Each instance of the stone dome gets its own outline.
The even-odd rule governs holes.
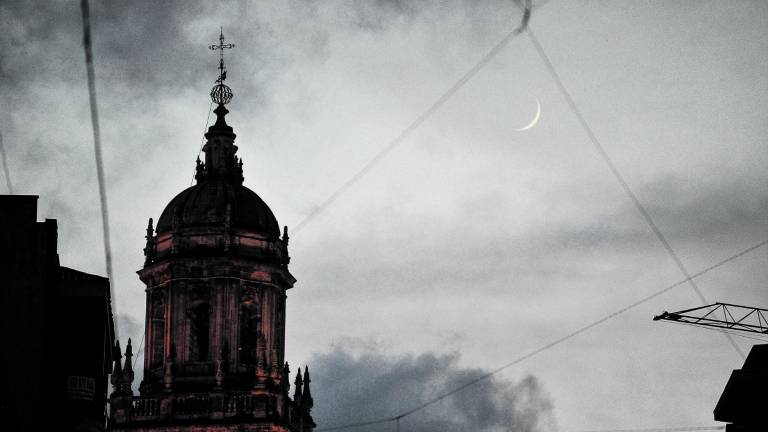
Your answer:
[[[176,219],[179,228],[220,226],[224,224],[228,205],[230,209],[230,226],[234,229],[242,229],[257,232],[269,238],[279,238],[280,234],[279,224],[271,210],[267,205],[257,194],[241,184],[223,179],[206,179],[184,190],[171,200],[162,213],[156,225],[156,230],[158,234],[171,231]]]

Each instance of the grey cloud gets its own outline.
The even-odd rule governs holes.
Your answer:
[[[617,200],[581,203],[578,196],[548,196],[547,201],[563,203],[563,209],[555,207],[551,211],[558,213],[557,223],[537,225],[520,233],[506,233],[495,227],[479,224],[467,224],[466,220],[485,220],[494,218],[498,205],[465,205],[463,211],[452,214],[447,231],[461,234],[460,238],[417,234],[413,229],[394,233],[389,241],[395,244],[408,244],[408,248],[395,254],[387,253],[389,246],[383,244],[383,251],[365,237],[347,240],[332,259],[316,263],[322,270],[312,277],[313,282],[323,287],[324,292],[350,292],[346,285],[376,290],[381,295],[394,295],[411,290],[405,287],[419,286],[422,291],[446,292],[456,290],[460,293],[468,287],[496,283],[502,285],[514,278],[518,285],[529,277],[539,281],[543,277],[580,277],[599,274],[592,266],[582,264],[594,254],[618,259],[628,257],[634,260],[652,254],[664,256],[665,252],[632,203],[621,194]],[[690,242],[728,237],[735,243],[732,247],[723,241],[725,249],[719,259],[748,245],[744,241],[764,239],[766,216],[768,212],[768,191],[758,182],[734,181],[705,186],[688,184],[672,176],[635,188],[661,230],[673,244],[683,250]],[[472,196],[471,203],[483,202]],[[405,226],[392,219],[394,226]],[[348,250],[349,256],[341,257]],[[376,265],[370,266],[371,258]]]
[[[310,363],[313,374],[313,393],[316,403],[313,413],[319,428],[391,416],[419,405],[438,395],[456,388],[486,373],[484,369],[460,367],[458,354],[440,355],[429,353],[419,355],[389,356],[374,350],[367,350],[358,355],[341,348],[337,348],[332,351],[315,356]],[[483,381],[432,406],[401,420],[402,430],[416,430],[425,432],[476,431],[500,431],[521,432],[554,431],[553,404],[536,377],[529,375],[515,382],[497,376]],[[358,428],[362,431],[392,431],[391,424]]]
[[[704,239],[713,239],[725,236],[751,238],[759,242],[765,235],[766,215],[768,211],[768,190],[764,180],[746,178],[724,179],[718,175],[698,182],[692,182],[672,175],[668,175],[645,184],[635,185],[633,189],[641,202],[663,234],[673,243],[681,246]],[[613,248],[624,251],[630,246],[635,250],[652,250],[660,247],[656,238],[640,215],[637,208],[623,194],[619,199],[603,205],[597,209],[597,218],[570,225],[562,225],[551,232],[535,232],[530,236],[565,247],[590,248]],[[579,221],[578,216],[571,220]]]
[[[272,4],[241,1],[215,6],[201,1],[119,1],[91,2],[97,85],[109,175],[109,185],[112,190],[154,150],[156,136],[169,126],[160,122],[144,123],[147,129],[123,128],[132,119],[162,116],[187,91],[199,94],[203,111],[207,92],[216,73],[216,57],[206,47],[214,42],[218,26],[223,25],[237,46],[237,55],[230,56],[230,76],[238,98],[248,98],[248,105],[255,106],[257,115],[278,98],[286,96],[275,94],[276,81],[284,79],[299,87],[307,84],[306,70],[314,70],[332,54],[333,39],[353,39],[369,30],[358,27],[359,15],[383,20],[376,26],[388,28],[400,17],[422,17],[426,12],[447,14],[458,4],[461,15],[481,8],[464,3],[382,1],[332,4],[299,0]],[[55,179],[69,178],[67,188],[91,188],[95,180],[87,121],[73,122],[75,118],[87,119],[87,96],[82,47],[82,27],[79,4],[75,2],[52,2],[36,3],[14,0],[0,4],[0,23],[9,30],[0,34],[0,98],[6,106],[13,107],[16,117],[0,119],[12,172],[21,186],[26,172],[55,172]],[[294,111],[299,112],[313,94],[302,94]],[[194,144],[190,143],[188,171],[194,166]],[[30,129],[29,124],[49,124],[45,130]],[[71,135],[65,136],[55,129],[68,125]],[[110,164],[110,156],[132,163]],[[53,134],[47,139],[37,138],[47,132]],[[211,29],[201,36],[200,27]],[[50,190],[34,191],[51,194]]]
[[[134,392],[136,392],[143,378],[143,339],[144,325],[130,315],[120,313],[115,320],[119,330],[119,340],[121,348],[121,355],[124,354],[129,337],[132,343],[132,348],[134,356],[133,361],[135,364],[134,370],[135,374],[133,385]]]
[[[303,358],[337,340],[353,337],[380,339],[394,352],[461,350],[463,357],[493,367],[545,338],[679,279],[679,273],[589,145],[529,43],[521,37],[507,47],[445,107],[371,173],[292,240],[292,270],[300,282],[290,295],[289,355]],[[517,23],[521,13],[512,1],[379,1],[156,2],[92,1],[97,78],[120,311],[138,320],[118,324],[138,346],[144,294],[134,272],[141,266],[144,226],[190,181],[209,103],[206,95],[216,73],[216,55],[208,50],[221,26],[237,47],[228,55],[229,81],[236,93],[230,116],[247,169],[246,181],[290,228],[354,172]],[[765,8],[711,1],[691,6],[553,2],[533,15],[532,24],[574,97],[639,197],[693,272],[765,237],[767,206],[765,175],[765,73]],[[12,177],[18,192],[40,194],[40,217],[58,218],[62,264],[103,275],[103,258],[78,2],[0,1],[0,101],[7,111],[0,119]],[[605,411],[606,391],[575,398],[593,376],[579,373],[580,361],[561,361],[554,368],[528,363],[557,397],[558,417],[571,429],[638,426],[650,418],[663,425],[682,419],[691,424],[711,419],[710,396],[701,396],[673,409],[661,395],[670,381],[694,394],[713,395],[722,390],[721,376],[732,368],[730,347],[714,344],[690,352],[706,353],[706,378],[675,374],[659,382],[658,393],[637,393],[627,364],[596,358],[588,345],[576,342],[572,356],[588,363],[629,400],[631,408]],[[757,304],[764,301],[764,260],[756,254],[702,278],[702,288],[711,299]],[[632,351],[641,371],[669,369],[668,339],[648,337],[649,316],[671,306],[687,307],[693,298],[684,288],[624,321],[633,337],[650,339]],[[510,132],[530,111],[535,95],[545,107],[541,125],[525,134]],[[418,358],[384,357],[375,365],[415,368]],[[627,334],[608,328],[604,334],[623,340]],[[514,354],[498,346],[499,341],[513,341]],[[675,349],[693,346],[682,340]],[[478,314],[460,313],[469,306]]]
[[[699,182],[685,182],[673,176],[667,176],[653,182],[645,196],[648,201],[647,208],[658,220],[660,225],[666,228],[674,234],[691,239],[714,234],[718,234],[740,230],[764,230],[768,208],[768,183],[762,178],[751,178],[740,175],[731,180],[717,176],[703,179]]]
[[[129,315],[121,314],[117,318],[117,324],[125,334],[123,343],[126,343],[128,337],[135,338],[143,333],[143,324],[133,317]],[[138,344],[140,341],[135,339],[134,343]]]
[[[412,19],[428,2],[393,0],[381,0],[371,1],[359,0],[353,2],[349,12],[353,19],[360,28],[373,31],[381,31],[391,25],[392,20],[405,18]]]

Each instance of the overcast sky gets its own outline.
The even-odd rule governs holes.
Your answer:
[[[323,426],[395,414],[511,360],[683,278],[600,158],[525,35],[514,39],[446,104],[360,181],[291,238],[291,270],[299,282],[288,294],[287,357],[293,366],[311,364],[317,421]],[[94,53],[115,263],[115,289],[122,338],[141,338],[145,293],[135,273],[142,265],[146,219],[157,218],[174,195],[190,185],[208,111],[218,57],[205,47],[217,41],[219,25],[236,48],[227,52],[228,82],[235,92],[228,118],[244,161],[245,183],[269,204],[281,224],[295,227],[433,102],[521,21],[521,12],[512,1],[357,1],[164,2],[106,1],[92,4]],[[768,238],[768,4],[761,1],[596,1],[552,0],[533,12],[530,25],[570,92],[618,168],[692,273]],[[713,425],[712,411],[730,373],[744,362],[723,336],[703,329],[652,322],[653,314],[700,305],[689,285],[683,285],[604,324],[510,368],[485,384],[403,420],[402,430],[563,430]],[[28,2],[0,1],[0,124],[15,192],[39,195],[39,218],[57,218],[61,264],[97,274],[105,271],[78,1]],[[708,300],[767,307],[768,253],[764,247],[696,280]],[[543,112],[536,127],[518,133],[535,115],[538,100]],[[745,353],[754,341],[736,338]],[[359,430],[394,430],[390,425]]]

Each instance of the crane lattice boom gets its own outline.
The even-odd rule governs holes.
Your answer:
[[[660,315],[655,316],[653,320],[663,320],[705,327],[710,327],[768,335],[768,309],[737,305],[717,302],[713,304],[674,312],[664,312]],[[725,317],[720,320],[720,316]]]

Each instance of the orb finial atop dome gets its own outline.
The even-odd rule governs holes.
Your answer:
[[[227,72],[224,63],[223,57],[225,49],[231,49],[235,47],[235,45],[231,43],[227,44],[224,43],[223,28],[220,29],[219,45],[210,45],[209,49],[214,50],[218,50],[220,53],[219,70],[219,76],[214,87],[212,89],[210,94],[213,102],[217,103],[219,105],[224,105],[228,103],[232,100],[233,94],[231,88],[224,84]]]
[[[233,96],[231,88],[222,83],[213,86],[210,94],[213,102],[219,105],[224,105],[230,102]]]

